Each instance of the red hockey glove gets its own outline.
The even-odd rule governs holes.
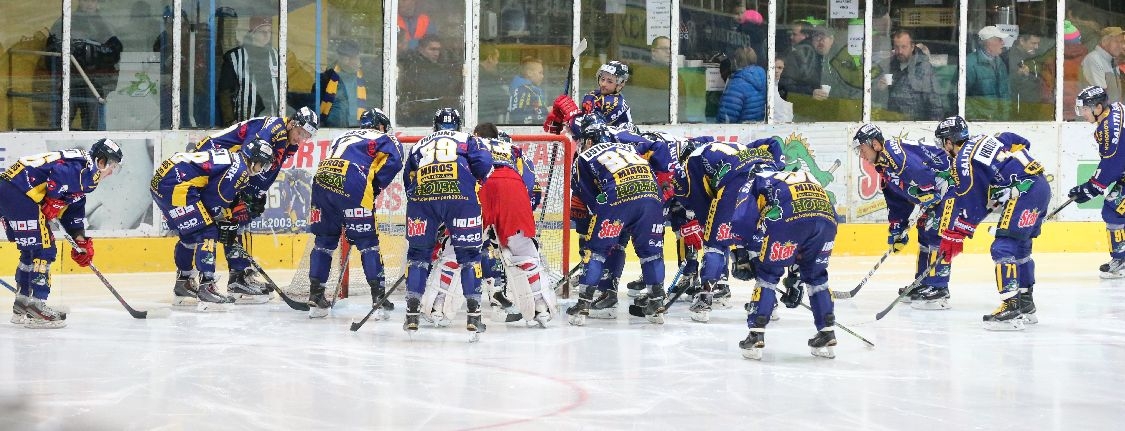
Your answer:
[[[702,235],[702,228],[697,220],[692,220],[684,224],[680,229],[680,236],[686,246],[691,247],[695,250],[701,250],[703,238]]]
[[[548,133],[557,134],[555,135],[561,134],[565,125],[563,122],[559,121],[554,112],[550,112],[543,124],[543,130]]]
[[[666,202],[674,196],[673,175],[671,172],[661,172],[656,174],[656,180],[661,191],[663,201]]]
[[[565,123],[570,123],[572,119],[580,113],[578,106],[569,96],[563,94],[558,96],[553,103],[552,112],[558,121]]]
[[[230,208],[230,214],[226,219],[239,224],[250,222],[250,209],[242,201]]]
[[[946,230],[941,233],[940,253],[945,263],[950,263],[954,257],[963,252],[963,243],[968,233],[955,228]]]
[[[45,197],[41,204],[41,211],[47,221],[58,218],[59,216],[66,207],[68,205],[66,201],[48,197]]]
[[[92,238],[85,237],[80,239],[75,238],[75,243],[86,252],[82,252],[77,248],[71,249],[71,256],[72,260],[82,267],[87,267],[92,262],[94,255],[94,247]]]

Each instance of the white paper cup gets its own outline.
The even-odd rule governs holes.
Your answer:
[[[889,74],[886,74],[882,75],[882,79],[885,84],[889,86],[894,84],[893,83],[893,75],[888,73]]]
[[[820,89],[824,91],[826,93],[830,93],[831,87],[830,85],[821,85]]]

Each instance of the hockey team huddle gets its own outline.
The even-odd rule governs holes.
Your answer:
[[[661,325],[667,308],[683,293],[689,293],[691,320],[707,323],[712,306],[724,305],[730,293],[726,277],[757,281],[747,306],[749,334],[738,344],[746,358],[761,359],[766,329],[778,305],[810,308],[817,333],[807,342],[815,356],[834,357],[836,318],[827,270],[837,231],[837,214],[824,188],[806,170],[786,168],[778,137],[742,143],[637,130],[621,91],[629,76],[628,66],[613,60],[597,70],[598,86],[577,103],[565,94],[555,99],[543,128],[551,133],[568,133],[577,146],[571,173],[570,221],[580,235],[581,262],[572,275],[578,303],[560,312],[553,287],[545,283],[533,212],[542,199],[530,158],[493,124],[483,123],[466,133],[457,110],[443,107],[434,117],[433,132],[405,151],[390,130],[391,119],[377,108],[361,114],[361,127],[337,138],[316,171],[311,184],[309,293],[302,305],[313,319],[326,316],[335,302],[325,289],[341,236],[358,251],[367,283],[371,286],[372,313],[381,320],[392,310],[376,228],[376,197],[401,174],[406,195],[405,331],[418,331],[422,319],[446,327],[464,300],[466,327],[474,339],[486,328],[480,317],[484,300],[507,311],[508,319],[542,327],[558,317],[580,327],[588,317],[615,317],[626,249],[630,242],[641,267],[641,279],[627,284],[630,314]],[[863,124],[854,135],[851,148],[880,174],[888,212],[888,254],[906,246],[913,226],[920,246],[914,282],[899,291],[899,299],[918,309],[948,309],[951,263],[985,217],[994,212],[1000,216],[991,251],[1001,304],[982,319],[986,330],[1018,330],[1035,323],[1033,243],[1045,220],[1051,193],[1042,165],[1031,156],[1031,143],[1017,134],[973,135],[961,116],[942,120],[934,130],[939,146],[887,137],[873,124]],[[264,211],[266,194],[285,161],[318,132],[318,116],[303,107],[289,118],[261,117],[237,123],[200,141],[191,152],[176,153],[158,165],[151,181],[151,195],[177,241],[172,254],[177,270],[172,304],[208,311],[229,309],[234,302],[263,303],[278,289],[246,251],[241,233]],[[0,173],[0,216],[8,237],[19,249],[12,322],[34,328],[63,328],[67,314],[45,304],[51,289],[50,264],[56,259],[55,233],[74,240],[71,258],[80,266],[90,265],[95,255],[94,239],[85,235],[85,196],[116,171],[124,156],[115,141],[100,138],[88,151],[70,149],[23,157]],[[1110,235],[1112,260],[1100,268],[1103,278],[1125,277],[1125,152],[1118,152],[1125,105],[1108,102],[1104,88],[1088,87],[1078,95],[1075,111],[1097,127],[1094,134],[1102,159],[1093,177],[1069,191],[1070,204],[1106,194],[1102,215]],[[665,289],[664,232],[667,225],[676,233],[679,269]],[[216,249],[221,243],[230,272],[225,294],[217,288]],[[426,285],[432,271],[438,271],[437,284]]]

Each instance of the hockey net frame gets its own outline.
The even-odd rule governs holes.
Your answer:
[[[567,136],[550,134],[511,134],[512,142],[529,155],[535,165],[538,183],[543,192],[540,207],[534,213],[541,253],[548,259],[543,263],[544,287],[551,288],[570,271],[570,175],[575,150],[573,142]],[[380,239],[380,251],[383,260],[386,286],[389,290],[404,273],[407,247],[406,242],[405,199],[401,174],[376,201],[376,218]],[[342,236],[340,246],[336,251],[332,273],[327,284],[329,292],[339,283],[338,298],[343,299],[352,296],[368,295],[370,291],[363,272],[357,250],[352,248],[349,254],[348,271],[340,274],[343,263],[343,250],[349,245]],[[405,151],[424,137],[420,135],[397,135]],[[399,292],[406,291],[401,286]]]

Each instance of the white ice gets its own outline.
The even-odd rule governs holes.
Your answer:
[[[263,305],[240,306],[228,313],[175,312],[164,320],[133,320],[93,275],[57,276],[50,303],[71,306],[67,329],[34,331],[3,322],[0,334],[0,430],[47,429],[512,429],[801,429],[900,430],[906,429],[1063,430],[1117,429],[1125,419],[1125,281],[1100,281],[1095,268],[1108,257],[1101,254],[1037,254],[1039,323],[1022,332],[989,332],[980,328],[980,317],[998,305],[991,263],[986,255],[964,255],[955,262],[950,311],[921,311],[902,303],[880,322],[873,315],[888,304],[913,273],[913,256],[893,256],[854,299],[836,301],[838,321],[876,343],[872,350],[841,330],[835,360],[812,357],[805,343],[815,330],[805,309],[781,309],[782,320],[770,323],[763,360],[743,360],[736,343],[747,335],[743,305],[752,294],[749,283],[735,282],[733,308],[714,311],[706,324],[689,321],[685,301],[674,305],[663,327],[626,315],[624,292],[618,321],[588,319],[586,327],[571,327],[560,317],[545,330],[492,322],[478,343],[470,344],[460,316],[450,328],[423,327],[411,340],[401,329],[404,308],[400,296],[390,321],[370,322],[355,334],[347,326],[368,311],[364,298],[342,301],[326,320],[312,320],[276,301]],[[107,276],[134,307],[144,309],[170,306],[172,274],[111,274]],[[833,257],[832,284],[838,290],[852,289],[874,262],[876,257]]]

